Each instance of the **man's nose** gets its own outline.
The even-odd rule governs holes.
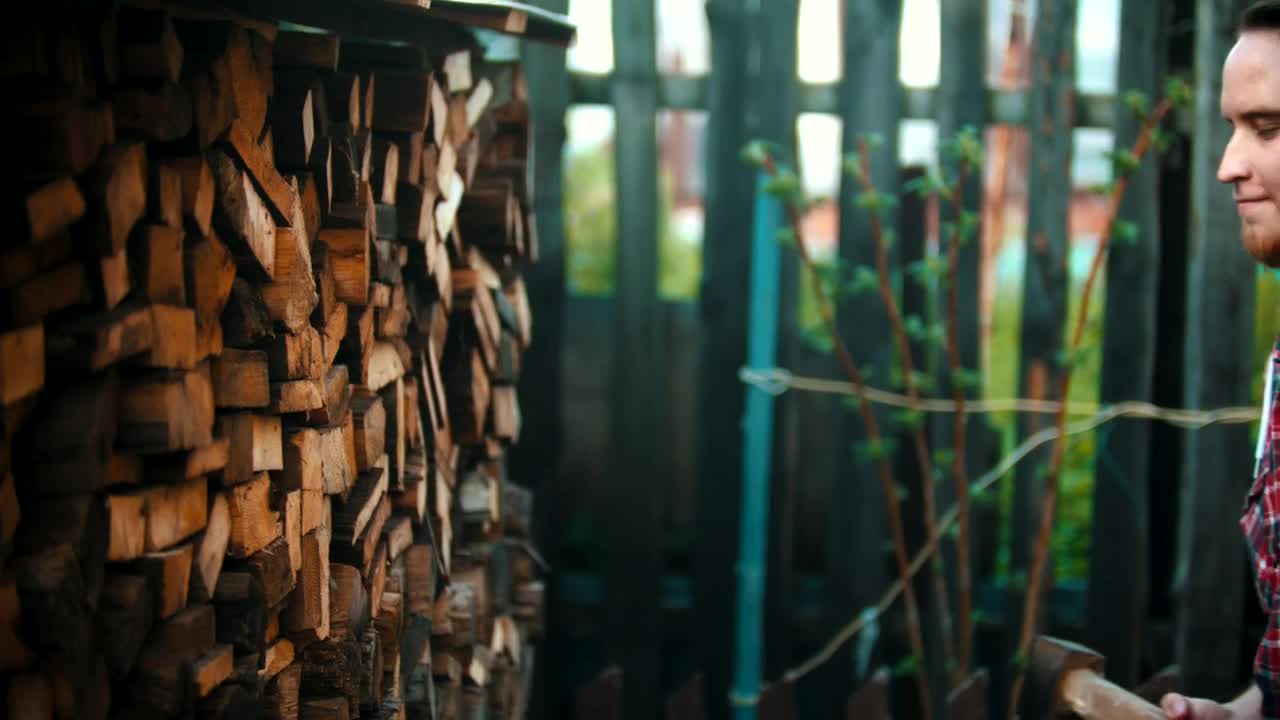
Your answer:
[[[1247,155],[1243,151],[1237,135],[1234,134],[1224,150],[1216,178],[1222,183],[1231,184],[1247,179],[1250,173],[1250,169],[1247,160]]]

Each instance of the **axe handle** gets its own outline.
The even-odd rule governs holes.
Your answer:
[[[1076,669],[1069,672],[1062,678],[1060,688],[1061,705],[1085,720],[1165,720],[1165,715],[1158,707],[1110,682],[1095,672],[1085,669]]]

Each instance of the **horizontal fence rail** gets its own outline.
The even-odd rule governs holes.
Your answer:
[[[663,75],[658,77],[657,99],[659,108],[669,110],[706,111],[708,107],[708,78],[704,76]],[[576,105],[612,105],[614,74],[570,72],[570,102]],[[987,123],[1021,125],[1026,123],[1028,108],[1027,92],[987,89]],[[1077,93],[1075,127],[1110,128],[1115,126],[1117,99],[1111,95],[1092,93]],[[838,83],[799,83],[798,96],[799,112],[832,115],[838,114]],[[936,89],[903,86],[902,119],[934,120],[937,116]],[[1177,126],[1188,133],[1192,130],[1192,115],[1183,112],[1177,119]]]

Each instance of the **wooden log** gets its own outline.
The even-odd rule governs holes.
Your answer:
[[[357,462],[357,468],[361,473],[369,470],[384,456],[386,423],[387,417],[382,398],[376,393],[363,389],[353,392],[351,406]]]
[[[429,244],[433,236],[435,225],[434,211],[436,195],[432,187],[421,187],[401,182],[397,189],[397,237],[404,241]]]
[[[300,702],[298,720],[349,720],[350,716],[349,704],[345,698],[324,698],[312,700],[304,700]]]
[[[397,186],[400,180],[400,150],[397,144],[380,137],[373,138],[370,182],[373,187],[378,202],[392,205],[396,204]]]
[[[219,686],[229,678],[232,672],[234,656],[232,646],[228,644],[215,645],[215,647],[192,663],[191,674],[196,696],[202,698],[208,697]]]
[[[170,305],[184,305],[186,301],[186,288],[184,270],[184,235],[180,228],[149,224],[141,226],[132,236],[128,255],[133,271],[134,279],[143,300],[152,303],[162,303]]]
[[[184,370],[194,369],[200,360],[197,356],[197,335],[195,313],[190,308],[159,304],[153,304],[147,307],[153,329],[153,341],[150,349],[138,359],[141,364],[150,367]]]
[[[39,483],[19,482],[25,497],[31,494],[72,494],[96,491],[103,485],[115,446],[120,403],[120,383],[114,373],[53,389],[44,395],[15,440],[15,467],[19,472],[18,479],[39,478]]]
[[[261,550],[281,535],[282,529],[279,514],[271,510],[269,499],[271,487],[269,475],[263,471],[250,481],[233,487],[227,493],[230,522],[230,530],[226,554],[232,557],[241,558],[248,557]]]
[[[330,640],[339,641],[351,639],[363,631],[364,626],[363,622],[368,612],[368,600],[359,569],[350,565],[331,561],[330,566],[331,585],[330,612]]]
[[[397,158],[398,166],[396,174],[397,181],[413,185],[420,185],[424,179],[422,174],[424,146],[424,133],[420,132],[375,134],[374,140],[375,166],[379,165],[376,161],[379,144],[393,145],[397,146]],[[387,153],[384,148],[383,154]]]
[[[108,310],[117,306],[131,290],[127,252],[123,249],[113,254],[96,258],[88,261],[92,284],[92,292],[98,304]]]
[[[87,316],[55,327],[48,337],[49,357],[53,365],[99,371],[128,358],[148,351],[154,346],[154,317],[147,306],[127,305],[110,312]]]
[[[226,493],[216,493],[208,499],[209,513],[204,531],[193,540],[193,560],[188,600],[195,602],[207,602],[211,600],[226,556],[231,530],[230,507]]]
[[[117,442],[119,447],[143,454],[162,453],[205,446],[212,442],[212,434],[214,403],[208,365],[203,363],[198,369],[131,381],[121,396],[120,421]]]
[[[270,379],[276,381],[324,378],[326,366],[323,350],[323,341],[319,333],[310,325],[298,334],[283,334],[277,335],[270,346],[266,356],[269,362]]]
[[[301,493],[302,510],[300,530],[305,535],[320,526],[323,518],[321,502],[324,491],[320,433],[312,428],[303,428],[289,432],[283,446],[283,470],[280,477],[280,488],[286,492],[297,491]]]
[[[468,91],[473,87],[470,50],[461,50],[450,54],[445,57],[443,65],[444,74],[447,80],[446,87],[449,94]]]
[[[175,486],[162,486],[150,488],[145,492],[146,514],[145,551],[155,552],[175,545],[203,530],[208,520],[206,483],[203,478],[194,478]]]
[[[441,148],[448,139],[448,125],[450,117],[448,109],[448,100],[443,88],[437,83],[433,83],[430,92],[431,118],[431,133],[430,137],[436,147]]]
[[[177,82],[181,75],[184,53],[171,19],[165,10],[132,6],[124,6],[117,11],[115,23],[117,29],[116,42],[119,71],[124,78],[139,81]]]
[[[230,253],[216,236],[207,236],[187,246],[186,251],[186,285],[189,304],[195,312],[197,340],[197,357],[205,357],[222,352],[223,340],[221,316],[230,297],[235,279],[235,265]]]
[[[228,348],[220,355],[211,360],[211,370],[216,408],[222,409],[231,408],[240,409],[266,407],[270,401],[270,388],[267,353],[255,350],[241,350]]]
[[[45,337],[43,325],[39,324],[0,333],[0,406],[7,406],[32,395],[43,387],[45,376]]]
[[[288,31],[277,34],[274,46],[274,62],[279,67],[296,67],[332,71],[337,70],[340,44],[338,36],[332,33],[320,33],[296,31]]]
[[[334,365],[326,374],[323,385],[320,405],[308,412],[305,419],[308,424],[320,426],[331,426],[343,422],[347,416],[351,392],[347,367],[343,365]]]
[[[218,416],[218,434],[228,438],[230,445],[230,455],[223,473],[223,482],[228,485],[234,485],[259,478],[259,473],[283,469],[281,430],[281,421],[278,416],[260,415],[248,413],[238,413]]]
[[[145,470],[146,482],[153,484],[178,484],[186,480],[198,478],[221,471],[227,465],[229,454],[229,440],[224,437],[218,437],[208,445],[186,452],[148,458]]]
[[[48,315],[66,308],[92,302],[93,298],[83,264],[69,263],[35,276],[12,290],[9,295],[11,317],[14,325],[29,325],[40,321]]]
[[[112,678],[119,680],[127,676],[133,667],[151,629],[154,616],[154,596],[144,576],[112,572],[105,579],[100,599],[97,617],[97,637],[108,670]]]
[[[382,514],[381,507],[387,488],[387,475],[385,467],[379,467],[361,475],[347,501],[335,503],[333,511],[333,531],[330,551],[333,559],[363,568],[367,565],[377,541],[381,534],[381,525],[385,522],[386,516],[378,523],[377,518]],[[377,537],[371,537],[366,531],[374,528],[376,523]]]
[[[246,348],[262,345],[274,337],[274,326],[258,285],[249,282],[238,276],[232,286],[229,299],[221,317],[224,344],[229,347]]]
[[[169,161],[178,173],[181,178],[182,212],[187,221],[193,224],[200,237],[208,237],[210,233],[216,186],[211,169],[203,156],[197,155],[173,159]]]
[[[252,658],[250,676],[255,678],[259,663],[258,658],[264,649],[264,630],[268,624],[268,609],[263,598],[265,593],[258,580],[251,573],[227,571],[220,575],[213,600],[216,617],[217,642],[232,644],[237,654]]]
[[[426,129],[431,115],[431,92],[434,84],[430,74],[425,73],[384,70],[378,73],[379,92],[375,93],[373,107],[373,129],[385,132],[421,132]]]
[[[282,615],[283,630],[305,647],[308,643],[328,638],[330,629],[329,544],[328,529],[319,528],[306,534],[302,540],[302,567],[296,586]]]
[[[355,483],[356,467],[352,434],[345,423],[336,427],[322,429],[319,431],[321,443],[321,464],[325,495],[343,495],[349,492]],[[351,452],[347,452],[350,443]]]
[[[267,685],[264,691],[263,712],[264,720],[299,720],[299,691],[301,683],[302,669],[301,663],[295,662],[279,672]]]
[[[285,93],[278,93],[272,100],[270,119],[274,141],[274,160],[277,167],[287,170],[300,170],[308,167],[315,138],[313,99],[309,86]]]
[[[145,136],[148,140],[160,143],[172,143],[188,136],[193,126],[193,99],[187,87],[176,83],[164,83],[153,90],[133,87],[118,87],[111,91],[110,100],[116,127],[121,130],[133,131]]]
[[[405,372],[405,366],[399,352],[394,344],[388,341],[381,340],[374,342],[365,373],[360,382],[371,391],[378,391],[402,377]]]
[[[139,571],[146,577],[153,594],[156,614],[160,619],[167,619],[186,607],[192,560],[192,547],[188,544],[166,550],[145,554],[138,562]]]
[[[277,233],[277,281],[264,285],[262,289],[263,298],[270,317],[279,326],[293,333],[301,332],[308,324],[309,318],[318,301],[314,278],[312,274],[310,253],[305,233],[300,235],[294,228],[278,228]]]
[[[312,151],[307,167],[312,176],[321,213],[321,217],[327,217],[332,203],[333,171],[333,144],[328,136],[320,131],[319,124],[316,130],[317,136],[313,142]],[[313,106],[315,101],[313,87]]]
[[[339,71],[324,76],[326,98],[328,103],[326,110],[332,123],[344,124],[350,128],[358,130],[362,126],[361,100],[362,96],[360,76],[356,73]]]
[[[401,377],[392,382],[381,392],[386,410],[387,423],[385,431],[386,449],[389,456],[389,486],[397,490],[402,490],[404,486],[405,460],[407,447],[406,434],[407,417],[405,412],[404,387]]]
[[[329,250],[334,274],[335,296],[338,300],[350,304],[363,305],[367,304],[370,278],[369,249],[369,234],[367,229],[322,229],[319,234],[319,239]]]
[[[343,339],[348,327],[348,306],[344,303],[335,303],[333,310],[325,320],[322,330],[322,342],[324,366],[332,366],[342,346]]]
[[[405,591],[408,613],[430,618],[434,611],[436,584],[436,570],[434,554],[432,546],[415,544],[405,550],[406,587]]]
[[[216,619],[214,608],[207,604],[198,604],[185,609],[154,628],[148,637],[146,651],[151,652],[162,652],[180,659],[192,659],[203,655],[214,648],[216,643],[215,623]]]
[[[127,561],[137,559],[143,554],[146,544],[146,494],[113,494],[106,497],[109,521],[109,540],[106,559],[113,562]]]
[[[124,142],[112,146],[105,151],[85,183],[88,206],[86,230],[94,243],[94,247],[101,255],[111,255],[125,248],[130,231],[146,210],[147,160],[145,145],[140,142]]]
[[[268,608],[277,608],[283,603],[294,587],[295,581],[288,545],[284,537],[279,533],[280,522],[277,516],[274,525],[277,535],[263,547],[242,560],[236,560],[227,565],[227,573],[245,573],[252,577],[256,586],[261,586],[263,601]]]
[[[17,155],[10,159],[20,178],[27,182],[42,182],[68,175],[81,175],[95,164],[104,146],[115,141],[114,120],[110,104],[104,103],[85,107],[75,100],[55,107],[42,107],[11,118],[10,126],[16,137],[24,137],[24,142],[14,146]]]
[[[413,544],[413,525],[411,520],[408,516],[398,515],[389,520],[384,527],[384,536],[387,547],[388,558],[392,561],[396,560],[406,550]]]
[[[208,155],[217,190],[217,213],[215,219],[221,231],[239,247],[246,258],[246,266],[250,257],[255,265],[269,280],[274,277],[276,221],[246,173],[241,170],[230,157],[215,149]]]
[[[268,407],[269,412],[280,414],[293,413],[300,413],[319,410],[325,407],[325,388],[319,380],[301,379],[281,382],[271,384],[271,401]]]
[[[293,643],[288,638],[280,638],[267,648],[264,660],[264,666],[259,671],[259,676],[263,681],[272,679],[288,666],[294,662],[295,652]]]
[[[41,243],[68,229],[83,217],[87,209],[86,200],[75,180],[69,177],[64,177],[45,184],[26,194],[19,207],[15,207],[11,210],[18,234],[30,243]]]
[[[263,148],[258,141],[261,125],[256,129],[237,118],[227,133],[230,147],[243,166],[245,173],[252,181],[266,207],[275,221],[282,226],[289,226],[291,222],[292,194],[291,187],[275,167],[269,150]]]
[[[427,475],[428,470],[425,455],[418,450],[409,454],[406,463],[406,473],[404,491],[392,494],[393,509],[405,513],[417,524],[421,525],[426,517],[429,485]]]

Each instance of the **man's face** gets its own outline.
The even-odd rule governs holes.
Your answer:
[[[1233,128],[1231,138],[1224,151],[1218,174],[1218,180],[1233,185],[1233,193],[1242,224],[1242,238],[1245,249],[1258,261],[1272,267],[1280,267],[1280,31],[1258,31],[1243,32],[1225,61],[1220,111]]]

